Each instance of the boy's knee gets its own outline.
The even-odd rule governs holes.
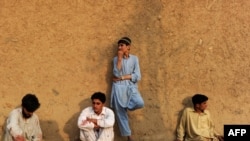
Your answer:
[[[145,101],[142,100],[138,101],[137,106],[139,108],[143,108],[144,106],[144,102]]]
[[[128,109],[132,111],[138,109],[145,107],[144,106],[144,101],[141,99],[134,101],[134,103],[129,105],[128,108]]]

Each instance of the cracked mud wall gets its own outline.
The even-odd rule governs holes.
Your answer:
[[[0,7],[0,98],[0,125],[2,129],[7,116],[12,109],[18,106],[23,95],[27,93],[34,93],[40,98],[41,106],[37,113],[40,118],[45,141],[75,141],[79,135],[76,122],[81,110],[90,104],[89,97],[94,91],[104,91],[110,98],[112,65],[112,59],[116,53],[116,41],[123,36],[131,37],[133,44],[131,52],[139,57],[142,75],[142,79],[139,83],[139,89],[145,101],[145,108],[140,110],[129,113],[132,131],[136,140],[143,141],[173,141],[175,136],[175,129],[181,110],[186,106],[190,105],[190,97],[195,93],[203,93],[209,96],[209,109],[212,115],[219,133],[223,133],[223,124],[248,124],[250,109],[249,99],[250,87],[250,68],[249,59],[250,53],[249,44],[250,2],[246,0],[208,0],[198,1],[192,0],[188,1],[180,0],[136,0],[132,1],[104,0],[95,1],[89,0],[56,0],[34,1],[0,0]],[[116,141],[126,140],[120,136],[116,125],[115,129]],[[1,137],[4,130],[0,130]]]

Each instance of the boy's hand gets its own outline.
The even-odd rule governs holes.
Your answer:
[[[216,137],[220,140],[218,141],[224,141],[224,137],[222,136],[220,136]]]
[[[124,55],[123,51],[119,50],[118,49],[117,57],[118,55],[118,59],[122,59],[123,55]]]
[[[15,141],[25,141],[25,138],[22,136],[19,135],[15,137],[14,140]]]

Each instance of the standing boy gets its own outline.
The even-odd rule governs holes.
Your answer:
[[[131,132],[128,119],[127,110],[133,110],[141,108],[144,106],[144,102],[138,90],[137,82],[141,79],[141,76],[139,62],[138,57],[134,55],[130,54],[131,40],[131,39],[127,37],[122,37],[118,42],[118,50],[117,55],[113,60],[113,80],[111,96],[111,107],[114,108],[116,115],[119,128],[122,136],[126,136],[128,139],[128,141],[132,141]]]

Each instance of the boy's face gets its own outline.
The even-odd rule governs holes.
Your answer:
[[[196,108],[201,111],[204,112],[204,111],[207,107],[207,101],[203,102],[199,104],[196,104]]]
[[[123,43],[119,43],[118,46],[118,51],[123,51],[125,53],[129,51],[130,45],[127,45]]]
[[[30,112],[26,110],[27,109],[23,107],[22,110],[22,114],[25,119],[26,119],[30,118],[33,114],[33,112]]]
[[[102,109],[104,105],[104,103],[103,103],[98,99],[93,99],[92,101],[92,105],[93,109],[96,114],[100,114],[102,111]]]

